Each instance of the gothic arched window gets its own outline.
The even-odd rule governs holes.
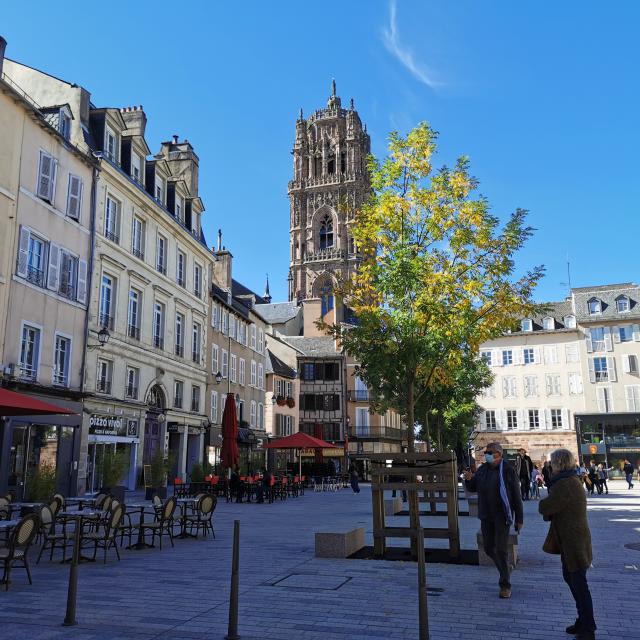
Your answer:
[[[319,236],[320,244],[320,249],[325,249],[333,246],[333,221],[330,215],[326,214],[320,224],[320,232]]]
[[[334,300],[333,289],[332,284],[330,280],[326,280],[319,289],[319,296],[321,300],[321,315],[324,316],[325,315],[334,308]]]
[[[166,405],[165,396],[163,390],[157,385],[155,385],[150,389],[147,400],[147,403],[150,409],[160,411],[164,410]]]

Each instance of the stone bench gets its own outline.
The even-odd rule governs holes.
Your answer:
[[[403,504],[401,496],[397,496],[392,498],[384,500],[384,512],[385,516],[392,516],[399,512],[403,510]]]
[[[518,534],[510,532],[508,540],[508,562],[512,570],[516,568],[518,560]],[[482,531],[477,531],[477,541],[479,561],[479,565],[484,566],[494,566],[493,560],[485,553],[484,549]]]
[[[315,556],[327,558],[346,558],[365,546],[365,532],[363,527],[348,531],[335,533],[315,533]]]

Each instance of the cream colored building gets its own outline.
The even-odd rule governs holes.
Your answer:
[[[63,94],[53,94],[48,102],[36,93],[21,65],[3,58],[0,50],[0,66],[3,70],[0,86],[0,181],[0,326],[3,386],[70,409],[71,416],[23,416],[3,419],[0,429],[0,494],[10,490],[20,499],[27,495],[31,476],[46,463],[55,467],[57,489],[66,493],[77,491],[78,466],[81,426],[84,354],[87,346],[88,273],[90,261],[93,218],[92,197],[97,161],[85,150],[74,144],[81,133],[80,119],[73,116],[71,101]]]
[[[510,333],[481,345],[480,352],[490,366],[494,376],[493,384],[478,399],[481,410],[474,444],[477,452],[481,452],[486,444],[494,440],[500,441],[507,450],[515,450],[523,446],[535,461],[545,460],[553,449],[564,446],[577,453],[577,443],[575,429],[575,416],[585,409],[585,387],[580,356],[580,333],[570,301],[550,304],[544,317],[524,319],[521,324],[521,331]]]

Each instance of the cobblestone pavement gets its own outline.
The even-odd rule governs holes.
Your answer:
[[[68,567],[44,560],[33,569],[34,586],[28,586],[24,572],[17,569],[9,592],[0,591],[0,639],[173,639],[216,640],[224,638],[226,632],[233,519],[241,520],[240,633],[243,640],[344,640],[417,639],[416,564],[367,560],[314,559],[314,531],[337,531],[364,525],[371,545],[371,504],[369,487],[364,485],[359,495],[345,489],[335,493],[315,493],[273,504],[231,504],[221,501],[215,513],[216,540],[177,540],[174,548],[122,551],[122,562],[90,563],[80,565],[77,627],[61,627],[65,611]],[[513,598],[505,601],[497,598],[497,572],[491,567],[427,564],[428,587],[443,590],[430,593],[428,601],[431,638],[435,640],[475,638],[548,640],[567,638],[563,628],[575,619],[575,609],[560,573],[559,559],[540,552],[547,525],[538,517],[536,501],[525,503],[525,528],[521,535],[519,568],[512,574]],[[624,548],[626,543],[640,543],[640,488],[628,491],[621,482],[612,482],[610,495],[589,497],[589,514],[594,544],[594,568],[589,574],[600,638],[614,640],[640,638],[635,614],[640,608],[640,552]],[[479,521],[461,516],[463,548],[472,548]],[[443,526],[444,518],[423,517],[424,524]]]

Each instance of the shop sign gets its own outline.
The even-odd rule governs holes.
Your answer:
[[[177,423],[167,423],[167,433],[178,433],[179,431],[179,426],[181,426]]]
[[[91,414],[89,422],[89,433],[97,435],[114,436],[124,436],[128,435],[128,429],[129,425],[125,425],[122,417],[110,416],[95,414]],[[136,426],[136,436],[137,434],[137,424]]]
[[[581,444],[581,453],[584,455],[602,455],[606,453],[605,443],[591,443],[589,444]]]
[[[638,447],[627,447],[611,446],[610,449],[610,453],[635,453],[640,452],[640,448]]]

